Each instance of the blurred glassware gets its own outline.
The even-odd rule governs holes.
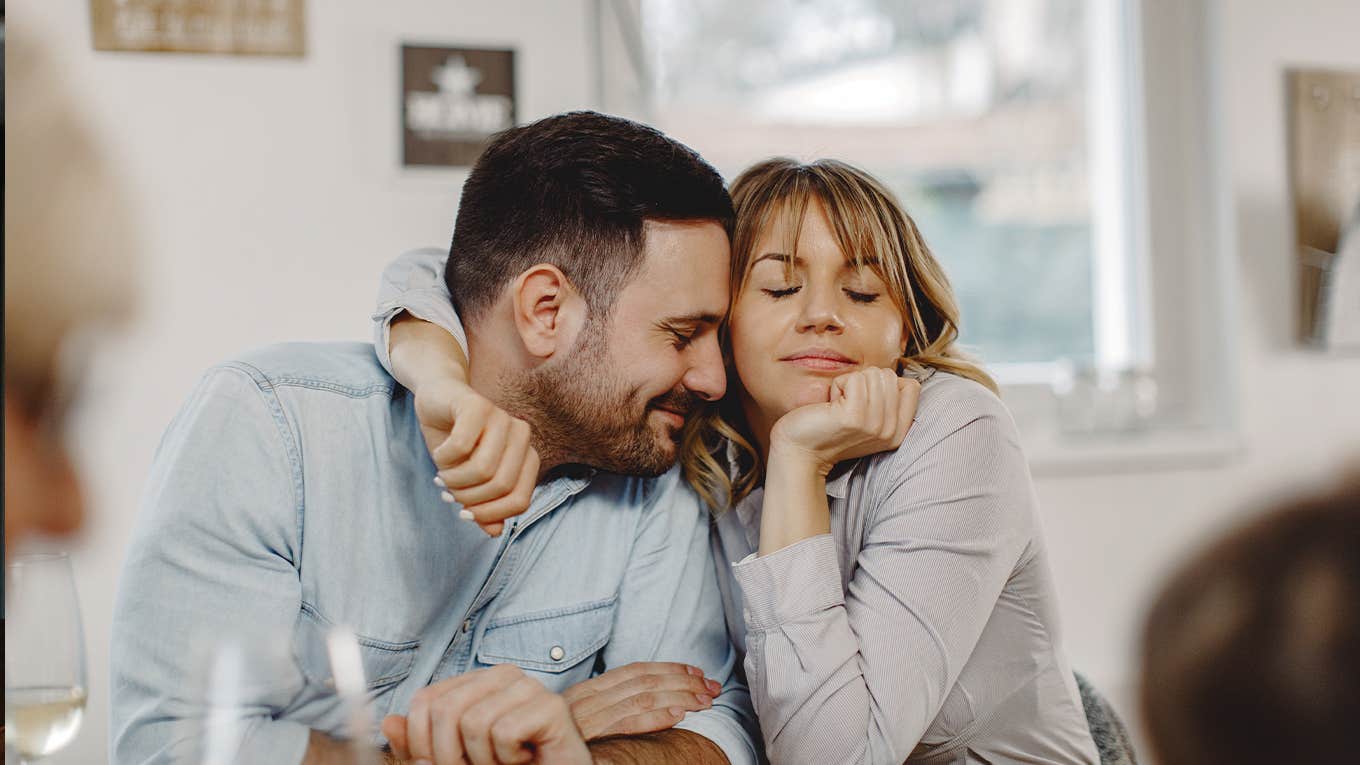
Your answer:
[[[34,762],[65,747],[74,739],[81,725],[87,695],[85,654],[81,618],[70,559],[63,552],[18,556],[6,566],[5,673],[5,748],[25,763]]]
[[[1066,435],[1104,435],[1137,433],[1150,424],[1157,411],[1157,384],[1154,376],[1149,370],[1141,368],[1102,368],[1066,360],[1058,364],[1052,388],[1057,405],[1060,432]]]
[[[313,721],[312,727],[329,732],[340,744],[333,750],[327,749],[328,761],[350,765],[380,765],[382,758],[377,745],[377,729],[358,640],[348,628],[329,626],[326,630],[289,636],[255,626],[219,636],[193,663],[202,668],[198,676],[185,682],[203,702],[202,734],[190,745],[202,748],[181,752],[176,761],[196,762],[205,765],[234,765],[241,762],[243,739],[251,730],[251,718],[261,715],[269,705],[295,695],[288,685],[301,669],[299,663],[319,659],[326,664],[324,681],[314,676],[304,695],[303,705],[312,706],[333,692],[339,704]]]
[[[330,662],[336,691],[341,703],[346,722],[346,734],[349,744],[350,761],[355,765],[380,765],[377,749],[373,746],[375,727],[359,645],[354,633],[344,627],[335,626],[327,634],[327,652]]]
[[[244,680],[247,670],[243,647],[238,643],[228,639],[219,646],[212,660],[208,683],[208,696],[209,708],[203,740],[202,765],[231,765],[235,762],[241,739],[245,732],[244,717]]]

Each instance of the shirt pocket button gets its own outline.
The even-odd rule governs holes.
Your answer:
[[[552,647],[549,652],[550,658],[554,661],[561,661],[565,656],[565,651],[563,647],[559,645]]]

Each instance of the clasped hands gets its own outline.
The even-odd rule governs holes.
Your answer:
[[[405,716],[391,715],[384,719],[381,727],[394,755],[403,761],[433,765],[453,765],[468,762],[478,765],[510,765],[520,763],[592,763],[587,741],[621,735],[633,735],[669,729],[690,712],[709,708],[722,686],[705,678],[701,669],[680,663],[640,662],[614,669],[555,694],[511,663],[450,678],[417,691]]]

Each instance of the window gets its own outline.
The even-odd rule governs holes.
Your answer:
[[[635,86],[607,88],[606,107],[647,121],[699,150],[729,179],[750,163],[775,154],[846,159],[865,168],[895,189],[951,276],[963,313],[962,340],[1005,380],[1044,378],[1055,361],[1128,365],[1136,361],[1130,338],[1135,315],[1124,237],[1117,233],[1128,204],[1117,165],[1123,139],[1116,120],[1096,111],[1117,109],[1124,99],[1118,80],[1119,51],[1102,47],[1115,38],[1098,29],[1103,3],[1084,0],[802,0],[767,0],[733,3],[716,0],[645,0],[606,4],[624,35]],[[1114,204],[1093,205],[1096,193],[1116,195]],[[1096,305],[1117,305],[1115,315],[1097,312]]]
[[[1152,424],[1203,425],[1217,416],[1224,393],[1203,386],[1221,360],[1189,335],[1213,335],[1222,307],[1204,292],[1223,276],[1213,259],[1213,204],[1207,201],[1211,153],[1202,133],[1207,111],[1201,62],[1205,10],[1200,3],[1144,3],[1137,0],[621,0],[597,0],[598,94],[602,108],[650,123],[697,149],[729,179],[765,156],[834,157],[858,164],[893,187],[951,277],[962,311],[962,341],[998,377],[1020,422],[1043,421],[1028,431],[1136,431]],[[1145,32],[1156,36],[1157,54],[1144,56]],[[1189,308],[1198,324],[1191,333],[1183,327]],[[1064,393],[1063,380],[1075,379],[1076,394]]]

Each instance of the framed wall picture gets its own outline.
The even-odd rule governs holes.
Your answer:
[[[1360,329],[1350,325],[1360,316],[1360,248],[1352,239],[1360,235],[1360,71],[1302,69],[1287,70],[1291,184],[1299,275],[1299,335],[1304,344],[1321,347],[1345,346],[1360,350]]]
[[[485,147],[491,136],[515,125],[514,50],[402,45],[402,115],[403,165],[407,167],[467,167],[473,163]]]
[[[305,52],[305,0],[91,0],[91,23],[94,49],[104,51],[170,52],[248,55],[302,56]]]

